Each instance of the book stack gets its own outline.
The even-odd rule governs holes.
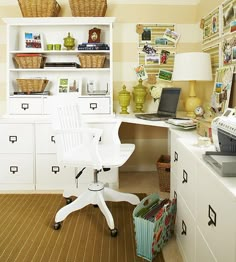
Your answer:
[[[104,43],[83,43],[78,45],[78,50],[108,50],[110,49],[108,45]]]

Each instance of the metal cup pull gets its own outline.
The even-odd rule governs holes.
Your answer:
[[[183,172],[183,178],[182,183],[187,183],[188,181],[188,174],[184,169]]]
[[[94,110],[97,109],[97,103],[90,103],[90,109]]]
[[[13,175],[14,174],[18,172],[18,166],[10,166],[10,171]]]
[[[17,136],[9,136],[9,142],[13,143],[17,142]]]
[[[183,219],[182,221],[182,230],[181,234],[183,235],[187,235],[187,227]]]
[[[51,136],[51,141],[52,143],[56,143],[55,138],[55,136]]]
[[[60,167],[58,166],[52,166],[52,171],[55,175],[56,174],[60,172]]]
[[[25,110],[29,109],[29,104],[27,103],[22,103],[21,106],[22,109]]]
[[[174,162],[177,162],[178,160],[178,154],[175,150],[174,155]]]
[[[209,220],[208,224],[209,226],[213,225],[216,226],[216,213],[214,209],[209,205],[208,208],[208,216]]]

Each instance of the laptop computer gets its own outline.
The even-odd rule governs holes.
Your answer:
[[[162,121],[167,120],[171,118],[175,118],[179,99],[181,90],[181,88],[173,87],[165,87],[167,88],[162,88],[162,91],[160,99],[158,108],[156,113],[143,113],[135,114],[136,117],[141,119],[155,121]]]

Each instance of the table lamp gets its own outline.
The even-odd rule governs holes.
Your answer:
[[[173,71],[172,80],[175,81],[190,81],[190,89],[188,98],[186,99],[185,108],[188,117],[195,117],[194,111],[196,107],[201,105],[201,100],[196,96],[195,91],[195,87],[196,81],[212,81],[212,73],[210,56],[208,53],[200,52],[190,52],[188,53],[180,53],[175,55],[174,67]]]

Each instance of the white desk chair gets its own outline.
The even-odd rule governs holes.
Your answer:
[[[69,94],[59,95],[52,97],[53,103],[53,107],[52,122],[56,133],[57,155],[59,163],[65,166],[79,168],[80,171],[85,167],[92,168],[94,171],[94,181],[88,185],[88,190],[80,194],[77,192],[77,198],[72,202],[68,201],[68,204],[60,209],[57,213],[55,219],[54,229],[58,230],[61,226],[61,223],[69,214],[90,204],[98,206],[105,217],[108,225],[111,231],[111,236],[116,236],[117,232],[112,215],[107,206],[105,201],[126,201],[136,206],[140,201],[136,195],[127,193],[122,193],[109,188],[105,187],[103,183],[98,181],[98,173],[102,170],[119,167],[125,163],[134,151],[135,147],[133,144],[121,144],[118,138],[113,144],[103,144],[99,143],[102,133],[101,129],[86,127],[83,123],[79,110],[78,99]],[[64,191],[64,197],[69,198],[69,191]],[[72,193],[70,196],[76,195]]]

